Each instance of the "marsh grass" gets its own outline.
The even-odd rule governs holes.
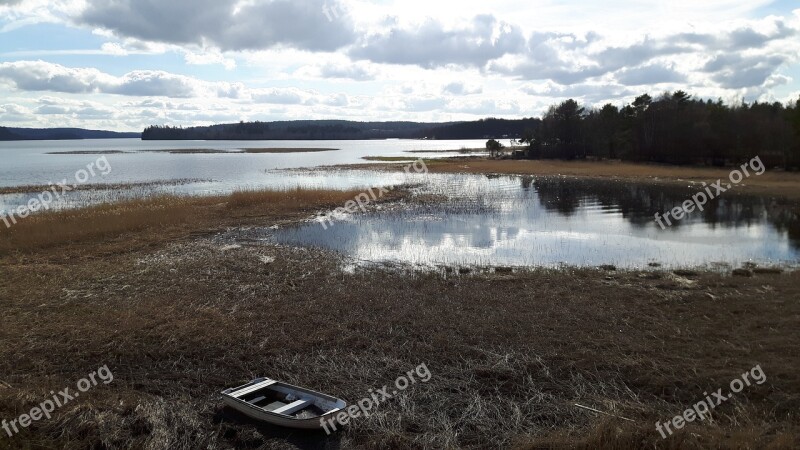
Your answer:
[[[0,221],[0,254],[16,251],[26,251],[61,244],[66,244],[89,240],[97,240],[148,230],[190,229],[222,225],[229,221],[256,215],[302,213],[326,206],[339,206],[358,195],[361,191],[309,190],[299,188],[288,190],[266,190],[238,191],[226,196],[195,197],[187,196],[163,196],[90,206],[83,208],[41,212],[19,220],[10,228]]]
[[[133,183],[101,184],[80,184],[71,187],[69,192],[80,191],[125,191],[144,188],[163,186],[175,186],[193,183],[208,182],[212,180],[196,179],[174,179],[170,180]],[[25,185],[27,186],[0,187],[0,195],[41,193],[53,189],[53,185]]]
[[[387,448],[391,449],[492,448],[797,448],[800,444],[797,410],[800,405],[800,341],[800,273],[758,274],[752,278],[730,278],[701,272],[689,279],[669,273],[657,272],[536,269],[509,274],[449,275],[370,268],[342,273],[340,257],[320,250],[248,243],[228,251],[216,231],[232,226],[263,226],[298,220],[317,208],[336,207],[353,198],[353,192],[242,192],[213,198],[158,198],[44,216],[16,231],[28,250],[8,252],[9,236],[0,230],[5,252],[0,254],[0,418],[13,418],[105,363],[114,372],[114,383],[95,389],[11,439],[0,437],[0,448]],[[275,428],[251,421],[223,407],[218,392],[260,376],[269,376],[335,395],[353,403],[424,362],[433,374],[429,383],[417,384],[333,436]],[[663,441],[653,423],[669,419],[758,363],[769,381],[747,390],[715,410],[713,420],[695,424]],[[575,402],[636,421],[632,424],[578,409]]]
[[[614,273],[588,270],[534,270],[509,276],[481,275],[454,277],[363,268],[347,276],[338,269],[339,259],[318,250],[253,245],[223,252],[213,239],[198,239],[125,254],[75,259],[53,252],[3,260],[4,324],[0,355],[0,417],[12,417],[101,364],[108,364],[116,379],[9,441],[13,447],[122,448],[521,448],[792,448],[797,445],[798,359],[796,330],[798,273],[750,279],[731,279],[701,273],[689,289],[667,272],[644,280],[635,272]],[[285,430],[250,421],[222,406],[218,392],[258,376],[269,376],[339,396],[352,404],[424,362],[431,371],[431,381],[417,384],[335,435]],[[695,424],[668,440],[662,440],[652,424],[678,414],[708,391],[722,386],[757,363],[763,366],[769,382],[747,390],[715,411],[713,420]],[[574,408],[576,402],[637,421],[632,424]],[[273,264],[259,262],[261,254],[275,257]]]
[[[291,208],[304,205],[341,203],[352,200],[364,190],[349,190],[343,191],[299,188],[280,190],[237,190],[227,198],[227,207],[232,208],[244,208],[259,205],[268,204],[274,207]]]

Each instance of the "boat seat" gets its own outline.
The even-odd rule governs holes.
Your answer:
[[[229,393],[229,395],[236,398],[240,398],[250,393],[255,392],[276,383],[276,381],[272,380],[267,380],[237,391]]]
[[[255,405],[267,398],[264,396],[260,396],[258,397],[253,399],[247,402],[253,404]]]
[[[290,415],[296,412],[306,408],[313,404],[309,401],[301,399],[277,409],[273,410],[274,413],[286,415]]]

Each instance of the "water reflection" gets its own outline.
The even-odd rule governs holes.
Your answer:
[[[341,251],[360,260],[373,262],[390,261],[428,265],[472,265],[551,266],[563,263],[581,266],[613,264],[623,267],[642,267],[653,261],[673,267],[702,265],[714,262],[740,264],[746,261],[795,264],[800,254],[799,219],[791,206],[767,199],[732,194],[710,202],[704,212],[696,212],[664,231],[653,222],[653,216],[678,206],[696,192],[698,188],[639,185],[614,181],[591,181],[555,178],[460,175],[429,175],[416,193],[446,195],[450,201],[439,204],[411,204],[406,207],[346,217],[327,230],[315,223],[267,234],[282,243],[319,246]]]

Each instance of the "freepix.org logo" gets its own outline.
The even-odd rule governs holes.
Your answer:
[[[50,419],[54,411],[77,399],[82,394],[97,386],[101,382],[107,385],[113,382],[114,378],[113,374],[106,364],[76,383],[77,392],[68,387],[58,392],[52,391],[49,393],[53,396],[43,401],[38,405],[32,408],[28,413],[20,415],[19,417],[10,421],[3,419],[0,425],[9,437],[12,437],[23,429],[42,419]]]
[[[346,11],[338,2],[330,0],[325,0],[322,6],[322,11],[329,21],[332,22],[337,19],[346,14]]]

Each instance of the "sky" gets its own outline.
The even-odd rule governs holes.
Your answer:
[[[644,92],[656,95],[681,88],[699,98],[721,99],[730,103],[761,101],[795,102],[800,96],[800,2],[785,0],[573,0],[513,0],[436,2],[429,0],[0,0],[0,127],[77,127],[137,132],[149,125],[191,126],[233,122],[308,119],[447,121],[540,116],[551,105],[572,97],[591,107],[625,104]]]

